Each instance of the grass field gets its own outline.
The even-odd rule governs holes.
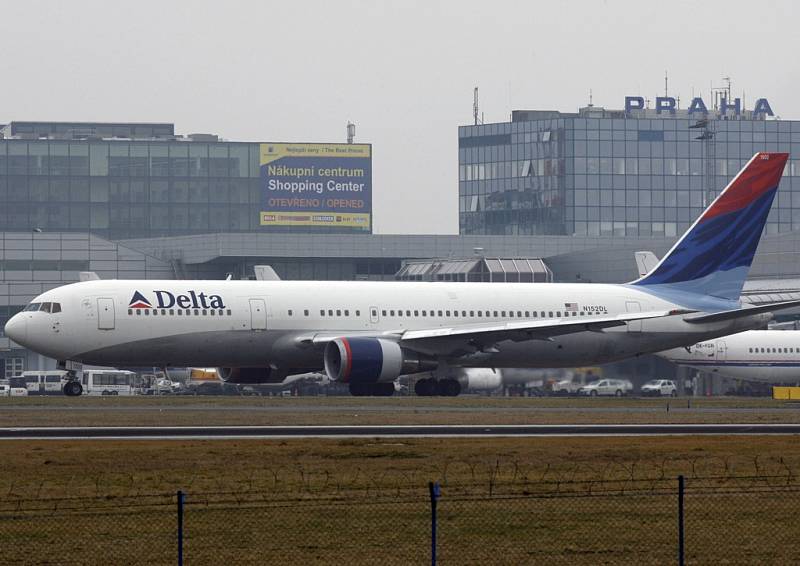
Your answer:
[[[172,564],[175,556],[175,491],[187,492],[185,555],[189,564],[355,563],[429,563],[429,480],[442,484],[439,527],[441,564],[658,564],[674,562],[676,547],[676,476],[687,476],[687,550],[690,563],[789,563],[800,553],[800,526],[795,519],[800,502],[800,447],[795,436],[679,436],[564,438],[202,440],[128,441],[1,441],[0,450],[0,562],[15,564]],[[482,398],[469,396],[455,399],[251,398],[48,398],[4,399],[0,405],[0,426],[73,425],[135,425],[489,423],[692,422],[797,422],[797,408],[767,399],[696,399],[688,409],[685,400],[662,400]]]
[[[457,398],[394,397],[390,398],[315,397],[117,397],[37,397],[0,399],[0,426],[106,426],[233,425],[394,424],[493,424],[714,423],[794,423],[800,421],[800,405],[763,398],[638,399],[510,398],[464,396]]]
[[[793,518],[800,501],[796,478],[800,465],[796,437],[727,437],[325,440],[137,441],[0,441],[0,539],[5,563],[174,564],[175,490],[187,492],[186,523],[187,564],[249,563],[426,563],[429,553],[427,481],[441,481],[440,554],[442,564],[656,564],[673,562],[676,549],[676,475],[685,474],[693,490],[687,498],[687,545],[691,563],[785,563],[797,554],[800,529]],[[742,487],[755,485],[752,475],[764,476],[767,492],[743,492]],[[720,483],[737,488],[722,494],[705,492],[702,487]],[[78,537],[63,536],[74,529]]]

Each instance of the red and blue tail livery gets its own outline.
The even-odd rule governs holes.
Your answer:
[[[744,167],[651,272],[633,283],[655,292],[699,294],[731,301],[738,301],[788,158],[788,153],[768,153],[762,152],[753,156]]]

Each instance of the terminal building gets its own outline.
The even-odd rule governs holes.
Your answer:
[[[697,119],[679,108],[674,115],[646,108],[611,111],[591,106],[574,114],[515,110],[509,123],[459,127],[459,156],[440,156],[459,171],[460,235],[373,235],[371,146],[367,144],[304,144],[231,142],[209,134],[178,135],[170,124],[10,122],[0,132],[0,378],[55,363],[22,349],[1,334],[4,322],[45,289],[77,281],[81,271],[92,271],[104,279],[211,279],[254,277],[254,265],[270,264],[283,279],[350,280],[513,281],[626,282],[638,276],[633,252],[645,249],[662,256],[708,201],[755,151],[788,151],[800,156],[800,122],[776,120],[743,109],[733,120],[714,112]],[[751,273],[752,280],[800,279],[800,232],[791,211],[800,207],[800,180],[794,179],[795,161],[790,162]],[[654,359],[622,365],[622,372],[667,376],[670,366]],[[786,297],[800,289],[799,282],[772,283],[770,288]],[[706,156],[713,155],[713,171]]]

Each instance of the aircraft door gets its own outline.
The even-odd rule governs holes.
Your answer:
[[[727,357],[727,348],[725,340],[718,340],[716,346],[716,357],[717,361],[725,361]]]
[[[111,298],[97,298],[98,316],[98,330],[113,330],[115,327],[115,315],[114,300]]]
[[[264,299],[255,299],[251,298],[249,300],[251,320],[251,330],[259,331],[259,330],[267,330],[267,318],[266,303]]]
[[[379,312],[378,307],[374,306],[370,307],[370,322],[374,324],[379,322]]]
[[[626,311],[629,313],[637,313],[641,312],[641,306],[639,302],[635,301],[626,301]],[[629,321],[627,324],[627,328],[628,332],[642,332],[642,323],[640,319],[635,321]]]

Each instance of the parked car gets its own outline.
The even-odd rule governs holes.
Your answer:
[[[620,397],[626,394],[628,390],[624,381],[623,380],[609,379],[602,379],[585,385],[578,390],[579,395],[595,397],[593,396],[615,396]]]
[[[551,388],[551,393],[554,395],[574,395],[581,388],[581,384],[574,382],[570,379],[557,381],[552,383]]]
[[[677,387],[674,381],[658,379],[649,381],[641,387],[641,394],[644,396],[669,396],[676,397],[678,394]]]
[[[6,384],[0,384],[0,397],[17,396],[28,396],[28,391],[26,387],[16,387],[12,385]]]

